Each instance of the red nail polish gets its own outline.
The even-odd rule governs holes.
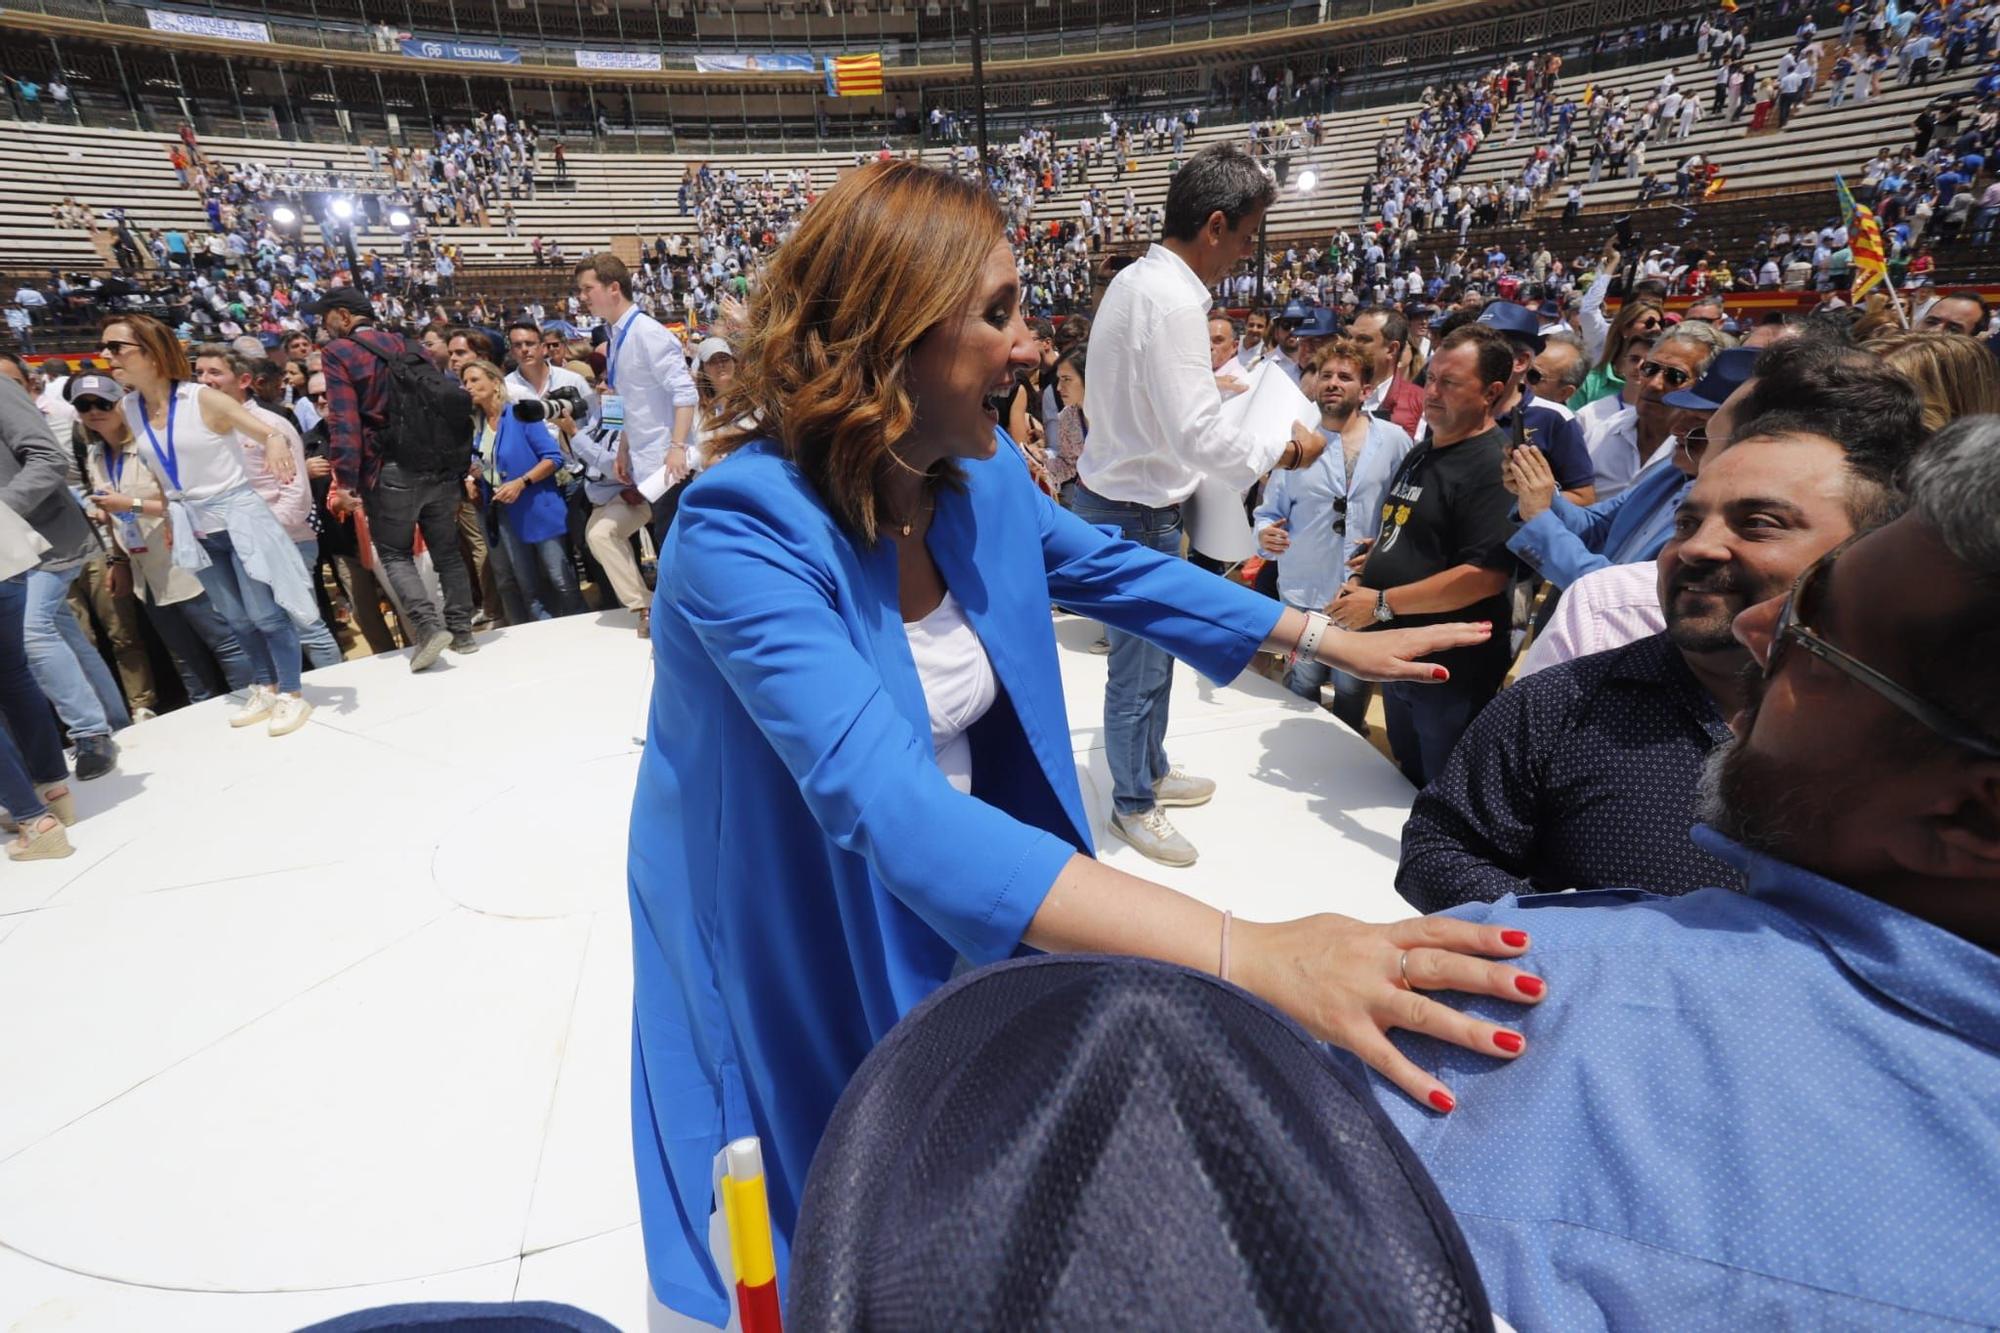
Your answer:
[[[1528,934],[1522,930],[1504,930],[1501,937],[1503,944],[1508,947],[1519,948],[1525,947],[1528,943]]]
[[[1434,681],[1443,682],[1449,680],[1449,674],[1448,670],[1442,667],[1437,667],[1433,669],[1432,677]]]
[[[1427,1099],[1430,1105],[1440,1112],[1449,1114],[1455,1107],[1455,1099],[1448,1093],[1441,1090],[1437,1090],[1430,1093]]]
[[[1501,1031],[1494,1034],[1493,1041],[1497,1048],[1512,1054],[1517,1054],[1523,1049],[1524,1043],[1523,1038],[1518,1034],[1506,1031]]]
[[[1517,990],[1530,997],[1540,997],[1544,992],[1546,984],[1538,977],[1522,975],[1515,978],[1514,983]]]

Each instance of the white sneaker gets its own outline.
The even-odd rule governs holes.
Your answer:
[[[153,720],[158,716],[152,709],[142,708],[132,710],[132,721],[134,725]]]
[[[254,684],[247,690],[243,707],[229,718],[231,727],[239,728],[252,725],[269,717],[276,703],[276,694],[272,688],[261,684]]]
[[[277,697],[270,713],[268,734],[274,737],[288,734],[303,726],[313,711],[312,706],[299,695],[282,695]]]
[[[1172,807],[1192,807],[1208,803],[1216,789],[1216,783],[1212,780],[1190,774],[1176,764],[1154,787],[1157,805]]]
[[[1175,829],[1159,805],[1142,813],[1128,816],[1114,812],[1110,822],[1110,829],[1143,855],[1162,864],[1173,866],[1189,866],[1196,861],[1198,853],[1189,841]]]

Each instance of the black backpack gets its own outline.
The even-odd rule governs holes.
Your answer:
[[[436,367],[428,357],[403,345],[399,355],[389,355],[357,336],[353,340],[383,364],[390,378],[386,420],[371,430],[384,459],[392,461],[408,471],[422,475],[460,477],[468,471],[473,447],[472,399],[461,383]]]

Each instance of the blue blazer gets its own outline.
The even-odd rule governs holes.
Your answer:
[[[721,1325],[729,1302],[708,1253],[712,1159],[730,1138],[760,1136],[782,1275],[810,1160],[839,1095],[870,1048],[964,958],[979,965],[1010,957],[1063,865],[1094,850],[1075,766],[1049,606],[1054,601],[1163,646],[1219,683],[1236,677],[1277,623],[1279,603],[1082,521],[1038,492],[1012,442],[999,430],[995,457],[964,463],[965,488],[940,491],[927,547],[983,643],[1001,688],[996,704],[973,729],[974,785],[970,795],[952,789],[934,761],[926,702],[900,612],[895,544],[867,547],[841,528],[800,471],[764,440],[729,455],[688,486],[666,543],[652,620],[655,669],[650,721],[630,826],[629,881],[635,956],[633,1103],[637,1171],[650,1278],[658,1298],[677,1311]]]
[[[523,422],[514,416],[510,405],[501,414],[495,449],[495,467],[503,482],[523,477],[545,458],[560,467],[564,460],[557,442],[544,422]],[[525,542],[534,543],[564,536],[567,530],[567,505],[552,477],[527,485],[513,505],[498,505],[516,536]]]

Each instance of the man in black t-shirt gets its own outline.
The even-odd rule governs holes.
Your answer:
[[[1511,497],[1501,483],[1501,469],[1507,437],[1494,423],[1493,412],[1508,392],[1515,356],[1505,337],[1487,326],[1467,325],[1446,336],[1430,363],[1423,407],[1431,438],[1408,454],[1394,475],[1384,505],[1381,531],[1358,574],[1326,610],[1335,623],[1352,630],[1486,620],[1497,630],[1485,643],[1436,655],[1451,679],[1440,684],[1385,684],[1384,705],[1390,745],[1400,767],[1417,787],[1442,770],[1459,736],[1500,686],[1510,661],[1508,587],[1516,566],[1506,544],[1515,530]]]

